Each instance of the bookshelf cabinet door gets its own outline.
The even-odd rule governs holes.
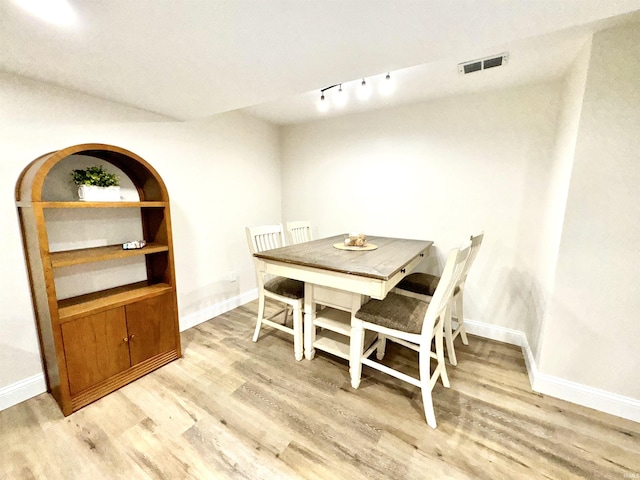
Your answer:
[[[119,307],[64,323],[61,326],[70,393],[74,395],[130,367],[128,340],[124,307]]]
[[[132,366],[161,353],[176,349],[177,345],[174,321],[174,305],[172,293],[166,293],[141,301],[126,305],[126,314],[128,331],[130,339],[129,343],[131,363]]]

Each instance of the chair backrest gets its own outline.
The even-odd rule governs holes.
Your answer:
[[[292,222],[287,222],[286,227],[289,234],[289,238],[292,244],[297,244],[312,241],[311,226],[310,221],[294,221]]]
[[[472,249],[471,244],[462,249],[454,249],[449,252],[443,273],[436,289],[426,311],[421,334],[428,337],[430,339],[435,325],[438,318],[444,314],[456,286],[464,270]]]
[[[281,224],[277,224],[273,225],[267,225],[250,227],[246,227],[247,238],[250,250],[252,254],[261,252],[272,249],[279,248],[285,246],[283,231],[283,228]]]
[[[479,249],[483,241],[484,233],[480,233],[480,234],[470,237],[471,244],[470,245],[471,250],[468,257],[463,270],[457,283],[458,286],[463,285],[479,251]]]
[[[281,224],[267,225],[250,227],[246,227],[246,233],[249,249],[252,255],[261,252],[285,246],[283,228]],[[258,258],[252,257],[256,268],[256,272],[259,288],[263,288],[264,283],[272,276],[258,275]]]

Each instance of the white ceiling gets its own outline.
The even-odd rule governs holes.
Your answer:
[[[11,0],[0,0],[0,69],[182,120],[208,117],[224,111],[248,107],[246,111],[282,124],[320,118],[315,106],[319,89],[338,83],[356,80],[391,71],[398,85],[394,96],[365,105],[350,101],[348,112],[442,96],[544,80],[561,76],[591,32],[620,21],[639,21],[640,0],[189,0],[69,0],[77,14],[77,23],[66,27],[54,26],[29,15]],[[465,76],[457,75],[456,63],[502,52],[510,51],[509,65]]]

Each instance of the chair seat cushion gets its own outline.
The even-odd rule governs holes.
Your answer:
[[[438,285],[440,278],[441,277],[425,273],[413,273],[406,276],[402,281],[398,283],[396,288],[404,290],[423,295],[433,296]]]
[[[275,277],[265,283],[264,288],[272,293],[294,299],[300,299],[304,297],[304,282],[283,277]]]
[[[373,299],[368,301],[357,311],[355,315],[358,319],[385,327],[409,333],[413,333],[417,334],[421,333],[422,327],[428,304],[428,303],[418,299],[390,292],[383,300],[377,300]]]
[[[397,284],[396,288],[422,295],[433,296],[438,285],[440,278],[439,276],[423,273],[414,273],[405,277],[402,281]],[[454,295],[458,294],[460,290],[460,286],[455,286]]]

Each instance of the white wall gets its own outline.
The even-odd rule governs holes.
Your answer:
[[[638,153],[640,149],[640,27],[635,26],[608,30],[594,36],[580,120],[575,147],[575,156],[558,258],[553,295],[543,333],[539,366],[542,372],[616,394],[640,400],[639,368],[640,308],[640,163]]]
[[[440,274],[446,252],[480,230],[485,230],[485,240],[465,291],[466,317],[519,331],[534,328],[527,323],[539,322],[540,318],[531,316],[525,287],[535,273],[526,260],[537,255],[536,236],[544,214],[542,203],[536,200],[539,191],[547,182],[560,102],[560,84],[555,83],[445,99],[372,113],[354,115],[288,127],[283,130],[283,219],[312,219],[320,236],[358,230],[370,234],[435,240],[437,260],[424,268]]]
[[[246,244],[244,229],[246,225],[281,221],[279,140],[277,128],[265,122],[232,112],[196,122],[180,123],[155,115],[7,74],[0,74],[0,216],[3,220],[0,238],[0,262],[3,274],[0,279],[0,409],[4,397],[18,396],[13,387],[41,376],[42,370],[14,196],[15,184],[21,171],[32,160],[45,153],[76,144],[97,142],[117,145],[132,151],[148,161],[162,175],[170,194],[175,253],[179,313],[182,329],[209,318],[225,307],[232,308],[245,300],[255,287],[255,274]],[[232,271],[237,273],[237,282],[230,281]]]
[[[547,309],[553,290],[556,267],[565,213],[566,204],[574,158],[575,144],[580,118],[591,49],[591,37],[570,67],[563,81],[562,90],[562,106],[557,125],[555,146],[551,166],[543,165],[544,168],[549,168],[546,183],[541,185],[538,194],[534,200],[542,205],[543,218],[537,227],[539,235],[531,235],[539,248],[539,255],[524,260],[535,273],[529,289],[530,311],[538,313],[534,317],[540,321],[528,323],[528,328],[525,333],[536,362],[539,362],[540,338]]]

